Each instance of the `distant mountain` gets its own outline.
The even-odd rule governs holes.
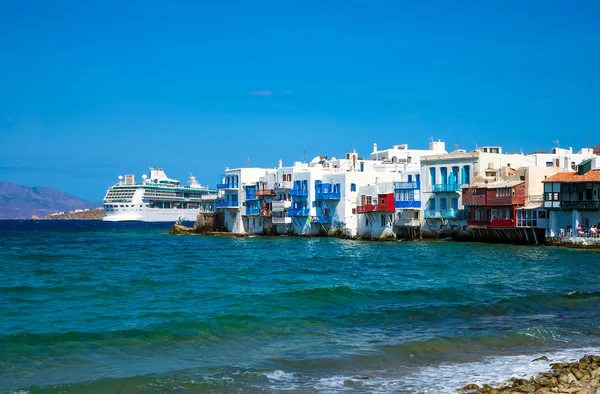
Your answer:
[[[53,213],[70,211],[78,209],[95,208],[101,207],[102,203],[98,202],[89,202],[74,196],[49,187],[42,186],[30,187],[7,182],[0,182],[0,219],[27,219],[34,215],[41,218]]]

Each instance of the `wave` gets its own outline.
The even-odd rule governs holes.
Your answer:
[[[227,393],[250,392],[302,392],[403,393],[455,393],[458,388],[470,383],[500,385],[513,377],[525,378],[550,370],[549,364],[553,362],[569,362],[580,358],[585,354],[599,354],[600,348],[568,348],[545,352],[535,352],[490,356],[464,362],[460,361],[446,361],[424,366],[406,367],[397,364],[352,366],[335,371],[314,368],[300,370],[290,367],[264,369],[233,367],[179,370],[164,374],[141,375],[117,378],[103,378],[91,381],[78,383],[68,383],[46,387],[34,386],[8,391],[12,394],[26,394],[73,392],[99,393],[110,392],[137,392],[152,393],[175,392],[212,392]],[[542,355],[548,356],[549,361],[531,361]]]

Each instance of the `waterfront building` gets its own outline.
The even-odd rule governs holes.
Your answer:
[[[556,174],[543,181],[544,187],[544,207],[549,210],[549,222],[547,235],[550,237],[587,235],[589,228],[593,225],[600,226],[600,157],[595,156],[582,162],[576,166],[576,171],[562,172]],[[584,234],[578,234],[577,229],[580,225]]]
[[[407,144],[396,145],[389,149],[377,150],[377,144],[373,144],[373,151],[370,155],[371,160],[378,162],[375,166],[376,170],[395,173],[393,187],[395,212],[394,219],[394,233],[400,238],[416,238],[420,236],[420,230],[423,220],[423,207],[421,201],[421,159],[425,157],[446,154],[445,143],[441,141],[430,141],[428,149],[409,149]]]
[[[422,190],[422,200],[425,205],[423,231],[441,231],[450,230],[455,231],[466,230],[468,225],[467,215],[462,198],[462,192],[467,187],[477,178],[489,179],[493,178],[500,179],[499,175],[503,168],[513,169],[520,168],[548,168],[554,171],[569,170],[574,163],[592,156],[593,152],[588,149],[583,149],[574,155],[572,148],[566,149],[553,149],[552,153],[535,153],[528,155],[520,153],[505,154],[500,146],[482,146],[471,152],[458,149],[446,155],[430,156],[422,158],[421,179],[425,181]]]
[[[359,202],[356,208],[356,212],[358,216],[358,236],[367,239],[382,239],[395,237],[394,227],[395,215],[395,203],[393,189],[394,182],[379,182],[375,185],[361,186],[359,189]]]
[[[487,240],[485,239],[518,241],[538,244],[543,239],[547,222],[547,215],[542,203],[543,179],[557,172],[558,168],[534,167],[515,169],[505,167],[497,171],[487,171],[487,176],[479,176],[469,186],[462,189],[463,203],[466,208],[467,216],[467,223],[475,239]]]
[[[258,206],[258,200],[255,193],[257,184],[262,176],[263,178],[269,169],[261,168],[240,168],[236,169],[226,169],[225,173],[221,176],[220,182],[217,186],[217,195],[216,206],[217,210],[223,212],[224,220],[224,224],[227,231],[239,233],[258,232],[258,228],[261,228],[263,221],[263,217],[255,217],[254,212],[252,208]],[[246,199],[250,200],[249,206],[250,210],[246,210],[247,206]]]

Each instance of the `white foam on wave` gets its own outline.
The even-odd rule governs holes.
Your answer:
[[[545,353],[537,353],[513,356],[499,356],[489,357],[477,362],[463,363],[446,363],[434,366],[423,367],[414,372],[408,374],[400,369],[395,377],[388,371],[382,372],[380,376],[374,373],[367,377],[336,375],[325,377],[296,377],[292,374],[277,370],[265,375],[270,375],[278,379],[272,379],[274,385],[270,388],[281,390],[281,382],[285,376],[286,389],[292,389],[291,384],[297,389],[314,390],[326,393],[350,392],[387,393],[451,393],[455,394],[457,389],[469,384],[474,383],[479,385],[488,384],[495,386],[501,385],[512,378],[528,378],[542,372],[550,371],[550,363],[557,362],[570,362],[578,360],[586,354],[600,354],[600,348],[581,348]],[[533,362],[533,360],[544,355],[548,357],[549,361],[541,360]],[[292,379],[301,381],[291,381]]]
[[[297,377],[294,373],[285,372],[281,370],[275,370],[270,372],[265,372],[264,375],[273,383],[270,388],[274,389],[288,391],[294,391],[298,390],[298,386],[296,381]]]
[[[436,366],[422,368],[419,372],[405,377],[403,388],[409,392],[416,391],[427,393],[456,393],[456,389],[472,383],[479,384],[501,385],[512,378],[528,378],[542,372],[550,371],[550,363],[557,362],[571,362],[577,360],[587,354],[596,354],[600,353],[600,348],[579,348],[540,354],[533,354],[513,356],[499,356],[486,358],[479,362],[452,364],[444,364]],[[543,355],[547,356],[549,361],[540,360],[535,362],[533,360]]]
[[[294,379],[295,375],[292,373],[288,373],[281,370],[276,370],[274,371],[264,373],[264,374],[268,379],[276,381],[290,381]]]

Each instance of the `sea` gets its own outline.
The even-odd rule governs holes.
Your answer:
[[[586,354],[600,354],[600,251],[443,241],[373,242],[327,238],[277,237],[179,236],[167,234],[171,223],[107,223],[99,221],[0,221],[0,393],[453,393],[465,384],[501,383],[512,377],[526,377],[549,370],[549,362],[576,360]],[[544,354],[549,360],[532,361]]]

